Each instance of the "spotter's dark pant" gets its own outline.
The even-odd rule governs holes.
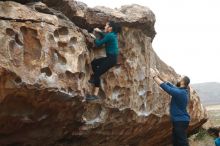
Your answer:
[[[93,72],[94,73],[93,75],[94,83],[95,87],[100,87],[100,76],[106,72],[111,68],[115,66],[117,63],[117,55],[109,55],[108,53],[107,57],[103,57],[98,59],[94,59],[91,63]]]
[[[173,122],[173,129],[172,133],[173,139],[173,146],[189,146],[187,136],[187,129],[189,125],[189,122],[187,121],[180,121],[176,122]]]

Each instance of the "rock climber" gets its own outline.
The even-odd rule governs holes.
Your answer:
[[[218,138],[215,139],[215,146],[220,146],[220,129],[218,132]]]
[[[104,32],[102,32],[99,28],[95,28],[94,31],[100,33],[101,37],[102,36],[100,39],[96,38],[95,41],[96,48],[97,47],[101,47],[99,46],[105,45],[106,57],[102,57],[97,59],[94,59],[91,63],[93,74],[92,74],[90,79],[89,82],[90,83],[94,85],[93,93],[91,95],[87,95],[86,98],[86,100],[94,100],[99,98],[98,96],[100,85],[100,76],[106,72],[111,68],[117,65],[117,60],[119,52],[118,43],[118,33],[122,32],[121,31],[121,25],[113,21],[110,21],[106,23]]]
[[[166,81],[162,78],[157,70],[151,68],[151,76],[160,87],[170,95],[172,96],[171,101],[170,108],[170,112],[173,129],[172,128],[173,146],[189,146],[187,136],[187,129],[189,125],[190,117],[190,116],[187,111],[187,107],[190,97],[190,90],[189,86],[190,80],[188,76],[181,77],[180,81],[178,81],[176,86]]]

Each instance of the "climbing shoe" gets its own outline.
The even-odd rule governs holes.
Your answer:
[[[86,95],[86,100],[89,101],[100,99],[98,96],[92,95]]]
[[[87,81],[90,82],[88,83],[95,84],[94,75],[91,75],[90,79]]]

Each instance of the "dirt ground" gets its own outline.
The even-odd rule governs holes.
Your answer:
[[[197,134],[192,136],[189,139],[190,146],[215,146],[214,141],[214,137],[210,136],[207,132],[208,131],[202,130]],[[220,126],[220,105],[209,105],[211,106],[206,106],[207,111],[208,109],[209,118],[208,122],[202,126],[206,129],[210,128],[208,127],[213,127]]]

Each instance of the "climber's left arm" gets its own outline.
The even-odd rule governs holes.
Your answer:
[[[151,68],[150,70],[151,74],[151,75],[157,84],[165,91],[169,94],[173,96],[175,96],[179,94],[180,94],[180,90],[176,87],[175,86],[171,86],[171,84],[168,84],[168,83],[164,81],[165,80],[160,78],[162,77],[159,77],[159,73],[155,71],[155,70]]]
[[[96,46],[99,47],[108,42],[112,40],[110,39],[112,39],[110,34],[106,34],[103,39],[99,40],[100,39],[96,39],[95,42]]]
[[[159,78],[159,72],[151,68],[150,69],[150,73],[151,77],[155,80],[155,82],[159,85],[165,82],[164,81],[160,76]]]
[[[162,78],[157,75],[153,77],[153,78],[158,85],[160,85],[166,82],[163,81],[163,79],[160,79]]]

